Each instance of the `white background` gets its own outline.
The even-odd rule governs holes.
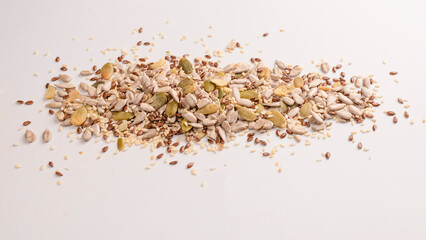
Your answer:
[[[0,106],[0,239],[321,239],[426,239],[426,173],[425,140],[426,126],[420,122],[426,115],[425,105],[426,1],[191,1],[4,1],[0,2]],[[242,43],[250,43],[243,54],[237,52],[224,58],[224,62],[246,61],[253,56],[261,57],[269,66],[277,58],[289,64],[303,65],[306,71],[317,70],[310,60],[318,61],[322,58],[334,65],[343,58],[343,70],[349,76],[374,74],[385,102],[376,113],[379,128],[375,133],[361,134],[356,126],[333,124],[332,139],[313,141],[311,146],[300,145],[290,148],[291,139],[279,140],[270,135],[273,144],[284,143],[286,147],[279,150],[274,159],[264,158],[243,146],[233,147],[217,154],[203,152],[195,156],[178,156],[179,164],[173,167],[160,162],[151,170],[145,170],[152,154],[146,149],[135,148],[113,156],[114,144],[101,159],[96,159],[105,143],[69,143],[68,130],[57,132],[57,122],[45,112],[38,113],[43,104],[44,83],[57,73],[59,64],[54,62],[56,55],[71,68],[87,69],[94,64],[100,66],[110,57],[116,57],[119,52],[110,52],[105,56],[99,52],[106,47],[129,48],[139,40],[149,41],[161,31],[167,36],[162,40],[157,36],[153,52],[148,54],[147,47],[141,48],[140,55],[158,59],[167,49],[176,54],[190,53],[192,57],[204,55],[204,49],[223,49],[233,37]],[[30,145],[23,142],[24,130],[18,131],[25,119],[34,122],[28,127],[37,134],[38,140]],[[347,139],[351,131],[359,131],[354,138],[372,150],[366,152],[357,150]],[[395,102],[398,97],[409,99],[410,121],[403,118],[403,106]],[[50,144],[41,144],[40,135],[47,126],[54,134]],[[399,121],[395,126],[383,113],[384,109],[396,111]],[[200,174],[193,177],[184,165],[193,160]],[[54,174],[56,167],[63,171],[62,186],[57,186]],[[19,99],[34,100],[34,106],[19,106],[14,103]],[[55,162],[55,169],[38,170],[41,164],[46,165],[49,160]],[[316,162],[326,150],[332,153],[329,161]],[[131,35],[132,30],[144,26],[143,34]],[[193,41],[205,37],[206,48]],[[284,171],[279,174],[274,162],[279,161]],[[265,31],[271,34],[266,38],[257,38]],[[399,71],[397,76],[389,76],[389,71]],[[189,38],[184,42],[179,41],[184,34]],[[363,129],[372,128],[369,120]],[[14,168],[16,163],[23,167],[19,170]],[[76,79],[76,71],[71,70]]]

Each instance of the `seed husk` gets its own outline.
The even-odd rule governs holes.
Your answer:
[[[311,109],[312,111],[313,106],[311,102],[307,102],[305,103],[304,103],[300,109],[300,115],[302,118],[306,118],[310,115]]]
[[[50,85],[49,85],[46,91],[45,95],[45,99],[53,99],[55,97],[56,93],[56,88],[54,86]]]
[[[197,112],[199,113],[206,114],[211,114],[216,112],[220,109],[219,105],[211,103],[212,104],[209,104],[203,108],[198,110]]]
[[[105,63],[101,69],[101,75],[103,79],[108,80],[111,78],[114,72],[113,64],[111,63],[106,63],[106,65]]]
[[[113,112],[113,119],[118,121],[129,120],[135,117],[134,113],[130,112],[119,111],[117,112]]]
[[[184,58],[181,58],[179,61],[179,65],[181,66],[183,71],[187,74],[188,74],[192,73],[193,69],[193,67],[191,63],[188,59]]]
[[[270,110],[267,114],[269,120],[273,122],[275,126],[282,128],[285,128],[286,126],[286,120],[284,116],[279,112],[275,110]]]
[[[34,141],[36,137],[35,134],[31,131],[30,130],[26,130],[25,135],[24,134],[25,140],[29,143],[35,142]]]
[[[188,78],[184,78],[179,82],[178,87],[181,87],[184,94],[193,93],[194,93],[196,88],[195,89],[194,81],[192,79]]]
[[[238,112],[242,118],[248,121],[252,121],[256,120],[257,117],[255,113],[251,110],[245,107],[239,106],[237,106]]]
[[[259,101],[260,95],[257,91],[253,90],[244,90],[246,91],[241,91],[240,93],[240,97],[246,99],[253,99],[257,101],[258,99]]]
[[[123,150],[125,146],[124,141],[122,138],[118,138],[117,143],[117,148],[120,152],[121,151]]]
[[[71,116],[71,124],[73,124],[75,126],[79,126],[83,124],[86,121],[87,117],[87,110],[85,106],[82,106],[77,109],[76,110]]]
[[[205,80],[203,86],[204,86],[204,90],[209,93],[215,90],[216,86],[209,80]]]
[[[173,100],[167,104],[165,111],[166,116],[171,117],[175,115],[178,109],[178,103],[174,100]]]
[[[158,92],[160,93],[156,93],[152,98],[153,102],[152,101],[151,106],[155,108],[155,109],[159,109],[160,108],[167,103],[168,99],[168,94],[164,92]]]

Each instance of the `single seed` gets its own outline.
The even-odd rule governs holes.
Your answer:
[[[137,42],[137,46],[141,46],[142,45],[142,41],[138,41],[140,42]]]
[[[372,130],[375,131],[376,131],[377,127],[377,125],[375,123],[372,127]]]
[[[48,165],[53,168],[54,167],[54,163],[51,161],[49,161]]]
[[[191,162],[187,164],[187,168],[189,169],[193,167],[194,163],[192,162]]]
[[[60,61],[60,57],[59,56],[55,58],[55,62],[59,62]]]
[[[173,161],[168,164],[172,165],[175,165],[179,162],[177,161]]]
[[[404,117],[407,118],[409,118],[409,115],[407,111],[404,112]]]
[[[403,104],[404,103],[402,99],[400,98],[398,98],[397,101],[401,104]]]
[[[61,67],[60,70],[63,71],[67,71],[68,70],[67,67]]]
[[[156,156],[158,157],[155,158],[160,159],[163,155],[163,153],[162,153]]]
[[[385,113],[389,116],[394,116],[395,114],[396,113],[392,111],[388,111]]]
[[[393,123],[395,123],[395,125],[398,121],[397,117],[395,115],[393,118]]]
[[[269,156],[271,154],[267,152],[265,152],[264,151],[263,156]]]
[[[362,149],[362,143],[360,141],[357,146],[359,148],[357,149]]]
[[[142,33],[143,32],[143,28],[141,26],[138,30],[138,33]]]
[[[269,34],[270,33],[265,33],[264,32],[263,37],[267,37]]]
[[[329,153],[331,152],[327,152],[325,155],[326,159],[329,159],[331,154]]]
[[[23,124],[23,126],[29,126],[27,125],[31,124],[31,121],[24,121]]]
[[[102,148],[102,152],[104,153],[107,152],[109,147],[107,146],[106,146]]]
[[[17,100],[17,103],[20,104],[24,104],[24,101],[20,100]]]
[[[27,101],[26,100],[25,105],[32,105],[34,102],[31,100]]]
[[[397,72],[393,71],[388,74],[392,75],[397,75],[399,73]]]
[[[62,177],[63,175],[60,171],[56,171],[55,174],[58,176]]]
[[[353,135],[352,134],[350,135],[349,136],[348,140],[351,141],[353,141]]]

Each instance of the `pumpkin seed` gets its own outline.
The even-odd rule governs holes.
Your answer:
[[[103,79],[108,80],[111,78],[114,72],[113,64],[111,63],[106,63],[106,65],[105,63],[101,69],[101,75]]]
[[[284,113],[286,113],[288,111],[288,107],[287,104],[282,101],[280,101],[280,111]]]
[[[238,112],[242,118],[248,121],[252,121],[256,120],[256,116],[257,117],[255,113],[251,110],[245,107],[239,106],[237,106]]]
[[[118,130],[122,132],[126,130],[127,130],[128,126],[128,122],[127,121],[123,121],[122,123],[118,125]]]
[[[214,91],[216,86],[209,80],[205,80],[203,86],[204,84],[204,90],[209,93],[213,91]]]
[[[224,91],[223,88],[218,88],[218,98],[221,99],[222,99],[224,95]]]
[[[177,111],[178,107],[178,103],[174,100],[173,100],[167,104],[165,111],[166,116],[171,117],[175,115]]]
[[[254,90],[244,90],[246,91],[242,91],[240,92],[240,96],[241,98],[250,99],[259,100],[260,96],[260,94]]]
[[[76,125],[74,126],[79,126],[83,124],[86,121],[87,117],[87,110],[85,106],[82,106],[77,109],[76,110],[71,116],[71,124]]]
[[[298,76],[294,78],[294,86],[295,88],[299,88],[303,86],[304,82],[304,80],[299,76]]]
[[[260,113],[263,112],[265,109],[263,105],[261,104],[257,104],[256,107],[256,111],[254,111],[258,114],[262,114]]]
[[[268,120],[269,120],[273,122],[275,126],[282,128],[285,128],[286,126],[286,120],[284,116],[279,112],[275,110],[271,110],[267,112]]]
[[[125,146],[124,142],[122,138],[118,138],[117,143],[117,148],[120,152],[121,151],[123,150]]]
[[[211,104],[206,105],[204,108],[200,109],[197,111],[198,113],[207,114],[211,114],[217,112],[219,109],[220,108],[219,105],[211,103]]]
[[[93,84],[91,85],[95,88],[97,88],[98,85],[106,83],[103,81],[98,81]]]
[[[118,111],[120,112],[113,112],[113,119],[118,121],[125,120],[129,120],[135,117],[134,113],[130,112]]]
[[[179,62],[179,64],[182,68],[185,73],[188,74],[192,73],[193,69],[193,67],[190,61],[185,58],[181,58]]]
[[[294,86],[292,85],[282,85],[278,87],[274,90],[274,94],[278,96],[285,96],[289,94],[294,88]]]
[[[311,111],[313,107],[311,102],[308,102],[304,103],[300,109],[300,116],[303,118],[307,118],[310,114]]]
[[[56,93],[56,88],[54,86],[50,85],[49,86],[46,91],[45,95],[45,99],[51,99],[55,97]]]
[[[167,103],[168,98],[168,94],[163,92],[158,92],[160,93],[156,93],[152,98],[153,102],[150,104],[156,109],[158,109]]]
[[[159,60],[161,61],[155,62],[155,63],[150,65],[150,68],[151,70],[154,69],[167,65],[166,61],[163,59]]]
[[[216,86],[219,87],[224,87],[228,85],[228,82],[226,80],[220,79],[214,79],[210,81]]]
[[[197,132],[195,136],[200,139],[202,139],[206,134],[206,132],[204,132],[200,131],[202,132]]]
[[[193,93],[194,93],[196,88],[195,89],[194,81],[192,79],[188,78],[184,78],[179,82],[178,87],[181,87],[184,94]]]
[[[185,119],[183,119],[181,123],[182,132],[184,133],[187,132],[192,129],[192,127],[189,123],[188,125],[188,121]]]

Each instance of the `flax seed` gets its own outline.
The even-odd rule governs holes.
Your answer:
[[[109,147],[107,146],[106,146],[102,148],[102,152],[104,153],[107,152]]]
[[[31,100],[27,101],[26,100],[25,105],[32,105],[34,102]]]
[[[177,161],[172,161],[168,164],[173,165],[175,165],[179,162]]]
[[[388,74],[392,75],[397,75],[399,73],[397,72],[393,71]]]
[[[23,121],[23,126],[27,126],[32,123],[30,122],[32,121],[25,121],[24,123]]]
[[[360,141],[357,146],[359,148],[357,149],[362,149],[362,143]]]
[[[53,168],[54,166],[53,162],[51,160],[48,164],[49,166]]]

